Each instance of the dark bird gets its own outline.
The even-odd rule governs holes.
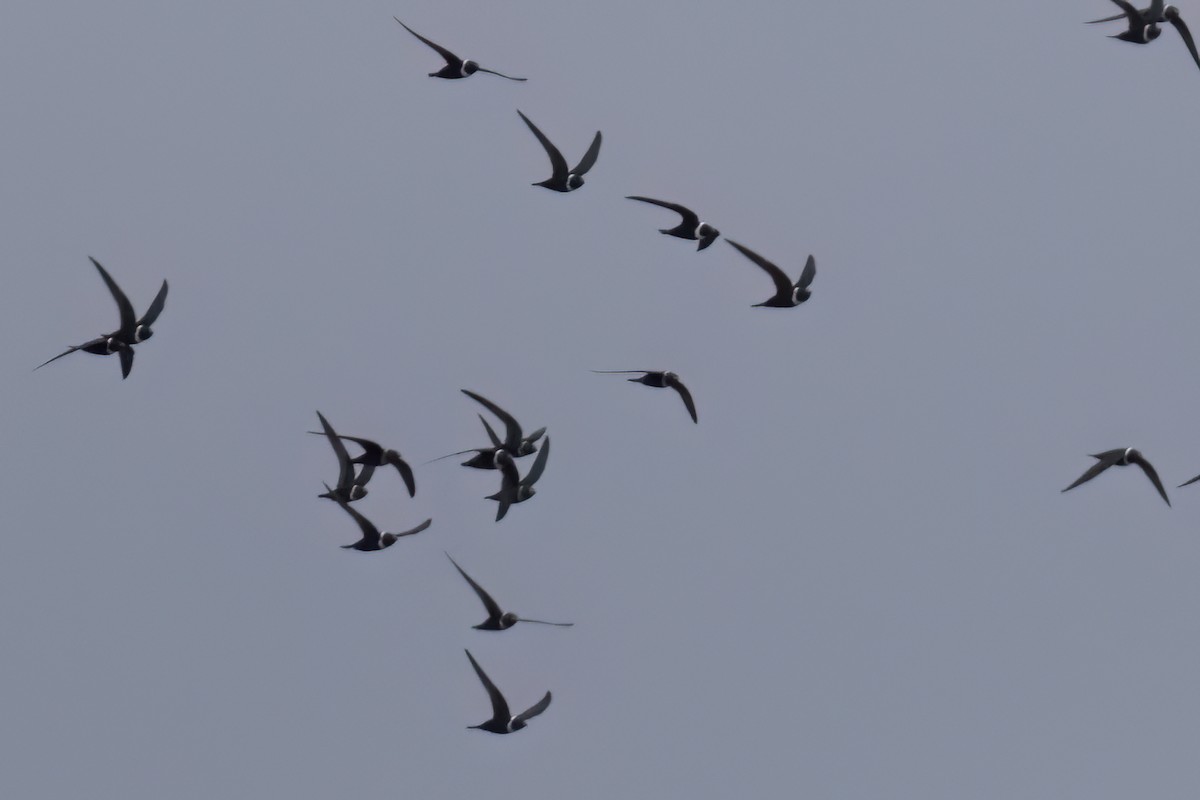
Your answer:
[[[1138,44],[1146,44],[1158,38],[1160,34],[1159,23],[1168,22],[1176,29],[1196,64],[1200,68],[1200,54],[1188,27],[1183,20],[1177,7],[1164,4],[1163,0],[1154,0],[1149,7],[1139,10],[1125,0],[1113,0],[1122,10],[1122,14],[1090,22],[1105,22],[1125,18],[1128,23],[1128,30],[1110,37]]]
[[[422,36],[395,17],[393,18],[415,37],[437,52],[446,61],[446,65],[438,71],[429,73],[429,77],[436,77],[448,79],[459,79],[468,77],[476,72],[482,72],[499,76],[514,81],[526,81],[526,78],[510,76],[499,72],[481,67],[476,61],[459,59],[454,53]]]
[[[680,380],[676,373],[668,371],[617,370],[591,370],[595,373],[602,374],[627,374],[640,372],[645,374],[640,378],[626,379],[631,382],[637,382],[651,387],[658,388],[670,387],[676,390],[682,399],[694,423],[698,423],[697,415],[693,399],[689,391]]]
[[[337,434],[339,439],[351,441],[363,448],[363,453],[350,462],[362,466],[354,483],[364,486],[368,483],[376,468],[391,465],[398,471],[411,497],[415,496],[415,481],[412,468],[396,450],[384,448],[374,441],[359,437]],[[311,434],[326,435],[322,432],[308,431]]]
[[[479,729],[498,734],[508,734],[526,727],[528,720],[544,712],[551,702],[551,694],[549,690],[538,703],[516,716],[511,716],[506,700],[494,684],[484,672],[468,650],[465,650],[476,673],[487,692],[491,701],[493,712],[492,718],[478,725],[467,726],[471,729]]]
[[[1200,481],[1200,475],[1190,479],[1177,487],[1178,488],[1189,485],[1198,481]]]
[[[317,414],[322,425],[324,434],[331,445],[337,458],[339,466],[339,473],[335,489],[330,489],[326,483],[327,492],[318,496],[343,502],[352,502],[365,496],[368,492],[365,486],[365,480],[361,481],[355,477],[353,464],[340,436],[336,433],[323,415],[318,410]]]
[[[799,279],[793,284],[782,269],[753,251],[732,240],[726,239],[728,243],[770,275],[776,286],[776,292],[774,296],[763,302],[754,305],[753,307],[794,307],[806,301],[811,295],[810,286],[815,276],[816,271],[815,258],[810,254]]]
[[[547,436],[532,466],[524,478],[519,478],[512,456],[502,449],[495,454],[502,477],[502,485],[498,492],[485,498],[498,501],[499,505],[495,519],[497,522],[503,518],[511,505],[526,501],[537,493],[534,485],[543,473],[550,449],[550,438]]]
[[[1123,13],[1104,20],[1095,20],[1091,22],[1100,22],[1125,18],[1128,23],[1128,29],[1121,33],[1110,37],[1137,44],[1146,44],[1158,38],[1161,32],[1157,24],[1166,20],[1162,18],[1163,5],[1161,0],[1154,0],[1153,4],[1142,12],[1138,10],[1125,0],[1112,0],[1121,8]]]
[[[682,218],[681,223],[674,228],[660,229],[660,233],[688,240],[699,240],[698,251],[707,248],[721,234],[716,228],[705,222],[701,222],[697,214],[682,205],[642,196],[627,196],[627,198],[663,207],[679,213]]]
[[[535,125],[518,109],[517,112],[537,138],[545,150],[550,160],[552,168],[552,176],[546,180],[532,184],[561,192],[568,192],[580,188],[584,183],[583,175],[591,169],[597,159],[602,139],[601,132],[597,131],[590,147],[573,170],[568,170],[567,164],[561,153]]]
[[[541,428],[526,436],[523,433],[521,426],[512,415],[491,401],[478,394],[462,388],[463,393],[485,407],[505,425],[505,435],[500,446],[516,458],[531,454],[537,450],[533,443],[545,433],[545,427]],[[498,439],[487,421],[480,417],[493,443]]]
[[[1166,503],[1170,506],[1170,502],[1163,486],[1155,469],[1142,455],[1139,451],[1133,448],[1120,448],[1092,455],[1097,461],[1073,483],[1061,491],[1066,492],[1092,479],[1112,466],[1125,466],[1131,464],[1137,464],[1154,485]]]
[[[574,623],[563,623],[549,622],[518,617],[514,612],[503,612],[500,607],[490,595],[459,566],[447,552],[447,556],[458,571],[473,589],[485,607],[489,615],[488,619],[482,623],[471,627],[479,630],[500,631],[505,630],[513,626],[518,622],[527,622],[559,626],[572,626]]]
[[[328,495],[337,502],[339,506],[354,518],[362,533],[362,538],[353,544],[340,546],[344,549],[355,549],[361,551],[379,551],[393,545],[399,538],[419,533],[430,527],[432,520],[428,519],[410,530],[397,533],[385,532],[381,533],[373,523],[343,500],[335,495],[333,490],[325,483]]]
[[[39,365],[35,370],[78,350],[99,355],[109,355],[119,352],[123,380],[131,371],[134,355],[132,345],[145,341],[153,335],[152,325],[164,308],[168,285],[166,279],[148,310],[140,319],[136,318],[130,301],[102,265],[89,255],[117,304],[120,318],[120,329],[75,346]]]

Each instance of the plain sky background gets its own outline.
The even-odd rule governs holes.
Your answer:
[[[0,794],[16,798],[737,798],[1195,798],[1200,777],[1200,485],[1173,491],[1169,510],[1137,469],[1114,469],[1071,493],[1059,494],[1105,448],[1138,446],[1172,487],[1200,471],[1197,187],[1200,73],[1172,28],[1145,48],[1104,38],[1122,27],[1081,24],[1116,10],[1110,2],[713,2],[709,0],[159,3],[8,0],[0,33],[0,262],[5,276],[0,566]],[[465,387],[488,396],[555,442],[537,497],[494,524],[496,476],[444,461],[418,468],[415,500],[385,471],[357,508],[387,529],[435,519],[429,531],[373,555],[337,549],[358,537],[351,518],[316,495],[337,470],[327,443],[308,434],[320,408],[340,432],[378,438],[416,463],[484,441]],[[797,310],[750,309],[773,291],[769,278],[720,240],[706,251],[656,232],[677,222],[669,212],[622,199],[630,193],[676,200],[795,275],[816,254],[814,298]],[[141,312],[166,277],[169,302],[126,382],[115,359],[76,353],[32,374],[35,364],[116,325],[116,309],[86,256],[104,263]],[[575,163],[598,128],[605,143],[583,190],[565,196],[532,186],[550,167],[514,109],[521,108]],[[462,649],[468,646],[517,710],[553,690],[551,708],[514,737],[465,730],[491,711]],[[447,550],[509,609],[577,625],[475,632],[484,610],[441,552]],[[530,81],[428,79],[441,59],[391,20],[392,14],[452,51]],[[677,397],[588,369],[674,369],[693,390],[701,418],[693,426]]]

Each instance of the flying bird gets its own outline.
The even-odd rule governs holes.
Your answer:
[[[487,610],[489,617],[484,622],[471,627],[479,630],[500,631],[505,630],[513,626],[518,622],[527,622],[566,627],[574,624],[551,622],[518,617],[514,612],[503,612],[494,599],[475,581],[447,554],[447,556],[458,571],[473,589]]]
[[[551,702],[551,694],[548,690],[545,695],[538,703],[516,716],[511,716],[506,700],[494,684],[483,671],[470,652],[466,650],[470,662],[488,694],[491,701],[493,712],[492,718],[478,725],[467,726],[471,729],[479,729],[498,734],[508,734],[526,727],[528,720],[544,712]]]
[[[505,425],[505,435],[499,447],[505,450],[515,457],[520,457],[534,453],[536,449],[533,443],[545,433],[545,427],[541,428],[526,436],[517,420],[509,413],[491,401],[476,393],[466,389],[461,389],[463,393],[485,407]],[[497,438],[487,421],[480,416],[490,439],[495,443]]]
[[[1146,44],[1158,38],[1160,34],[1159,23],[1168,22],[1176,29],[1196,64],[1200,68],[1200,57],[1193,37],[1187,25],[1182,18],[1177,7],[1164,4],[1163,0],[1153,0],[1150,6],[1139,10],[1125,0],[1113,0],[1122,10],[1122,14],[1090,21],[1092,23],[1112,21],[1124,18],[1128,21],[1128,30],[1110,37],[1138,44]]]
[[[583,176],[591,169],[597,159],[602,139],[601,132],[597,131],[590,147],[574,169],[569,170],[562,154],[536,126],[518,108],[517,113],[535,135],[545,150],[550,160],[552,168],[552,176],[543,181],[532,184],[561,192],[569,192],[579,188],[584,184]]]
[[[670,387],[674,389],[681,397],[694,423],[698,423],[697,413],[691,394],[685,385],[679,380],[679,376],[675,372],[665,371],[619,370],[592,370],[592,372],[600,374],[617,374],[644,373],[641,378],[626,379],[631,382],[638,382],[656,388]]]
[[[794,307],[806,301],[811,295],[810,286],[815,276],[816,271],[815,258],[810,254],[799,279],[793,284],[782,269],[753,251],[732,240],[726,239],[729,244],[768,273],[775,283],[776,291],[774,296],[763,302],[754,304],[754,307]]]
[[[342,549],[354,549],[366,552],[383,550],[391,546],[400,538],[420,533],[430,527],[432,520],[428,519],[411,529],[406,531],[396,533],[388,532],[380,532],[377,527],[364,516],[339,497],[335,495],[333,490],[325,483],[330,496],[337,502],[339,506],[354,518],[362,533],[362,538],[353,544],[341,545]]]
[[[534,485],[543,473],[550,449],[550,437],[547,436],[544,444],[540,449],[532,466],[524,478],[520,478],[510,454],[503,450],[497,452],[498,468],[502,474],[502,485],[498,492],[485,498],[498,501],[499,505],[495,521],[503,519],[511,505],[526,501],[537,493]]]
[[[1155,469],[1144,457],[1139,451],[1133,448],[1119,448],[1090,456],[1098,460],[1073,483],[1061,491],[1066,492],[1092,479],[1112,466],[1126,466],[1130,464],[1137,464],[1154,485],[1166,503],[1170,506],[1170,501]]]
[[[660,229],[660,233],[688,240],[699,240],[698,251],[707,248],[721,234],[716,228],[705,222],[701,222],[697,214],[682,205],[642,196],[627,196],[626,199],[631,199],[663,207],[680,214],[682,218],[680,224],[673,228],[665,229]]]
[[[376,468],[391,465],[398,471],[411,497],[415,496],[415,481],[412,468],[396,450],[384,448],[374,441],[359,437],[337,434],[339,439],[351,441],[363,448],[364,453],[349,461],[362,466],[354,483],[365,486],[373,475]],[[323,432],[309,431],[310,434],[325,435]]]
[[[429,77],[437,77],[447,79],[459,79],[468,77],[476,72],[482,72],[495,75],[514,81],[526,81],[526,78],[510,76],[499,72],[481,67],[477,62],[470,60],[463,60],[447,49],[422,36],[395,17],[393,18],[415,37],[437,52],[446,61],[446,65],[441,69],[435,72],[429,73]]]
[[[355,477],[353,464],[341,439],[319,410],[317,414],[322,425],[324,434],[331,445],[337,458],[339,466],[339,472],[336,487],[332,489],[326,484],[327,492],[318,496],[341,502],[352,502],[365,496],[368,492],[365,486],[365,480],[360,480]]]
[[[48,364],[78,350],[99,355],[108,355],[119,353],[123,380],[131,371],[134,355],[132,345],[148,340],[153,334],[152,325],[164,308],[169,284],[165,280],[146,313],[140,318],[136,318],[130,301],[102,265],[95,258],[88,257],[97,269],[117,304],[120,318],[120,328],[113,332],[69,348],[64,352],[35,367],[35,371]]]

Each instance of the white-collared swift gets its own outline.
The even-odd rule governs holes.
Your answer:
[[[747,258],[768,273],[776,285],[776,294],[767,300],[753,305],[753,307],[794,307],[806,301],[811,295],[810,286],[816,274],[815,258],[810,254],[800,277],[794,284],[782,269],[753,251],[734,241],[726,238],[726,242],[735,248]]]
[[[488,694],[492,707],[492,717],[483,723],[467,727],[471,729],[479,729],[498,734],[508,734],[526,727],[528,720],[544,712],[551,702],[551,692],[547,691],[540,701],[517,716],[511,715],[507,702],[496,686],[488,677],[468,650],[465,650],[473,668]]]
[[[38,369],[76,351],[81,351],[101,355],[119,353],[123,380],[130,374],[134,357],[133,346],[150,338],[153,334],[152,326],[164,308],[169,285],[164,279],[159,291],[145,314],[140,318],[136,318],[131,304],[127,297],[104,267],[94,257],[88,257],[100,274],[118,307],[120,322],[120,329],[68,349],[34,368]]]
[[[482,72],[495,75],[514,81],[526,81],[526,78],[507,75],[490,69],[483,68],[475,61],[461,59],[450,51],[419,34],[394,16],[395,20],[411,34],[437,52],[446,61],[446,65],[438,71],[429,73],[429,77],[436,77],[446,79],[460,79],[468,77],[477,72]]]
[[[1200,56],[1193,37],[1178,8],[1172,5],[1165,5],[1163,0],[1152,0],[1151,5],[1144,9],[1138,9],[1126,0],[1111,0],[1122,9],[1122,14],[1091,21],[1089,23],[1105,22],[1126,19],[1128,26],[1127,31],[1109,37],[1137,44],[1148,44],[1160,36],[1160,23],[1168,22],[1176,29],[1196,64],[1200,69]]]
[[[642,196],[627,196],[626,199],[631,199],[663,207],[680,214],[682,218],[680,224],[673,228],[660,229],[660,233],[688,240],[699,240],[697,251],[703,250],[712,244],[721,232],[707,222],[702,222],[697,214],[684,206],[675,203]]]
[[[392,545],[400,538],[420,533],[430,527],[432,519],[428,519],[411,529],[401,532],[382,532],[367,518],[335,494],[333,489],[325,484],[331,498],[357,522],[362,535],[359,541],[348,545],[341,545],[342,549],[354,549],[366,552],[371,552],[386,549]]]
[[[446,556],[475,592],[485,607],[489,616],[485,621],[472,627],[479,630],[496,631],[506,630],[519,622],[528,622],[563,627],[573,626],[573,623],[566,623],[550,622],[519,617],[514,612],[503,612],[498,604],[480,585],[467,574],[447,552]]]
[[[697,413],[691,393],[681,381],[676,373],[669,371],[622,370],[590,370],[598,374],[618,374],[645,373],[639,378],[629,378],[628,381],[641,383],[654,388],[672,388],[678,393],[694,423],[698,423]]]
[[[1155,469],[1145,457],[1137,450],[1133,448],[1119,448],[1092,455],[1097,461],[1075,481],[1061,491],[1066,492],[1092,479],[1112,466],[1125,466],[1136,463],[1153,484],[1169,507],[1170,501],[1158,475]]]
[[[560,192],[569,192],[577,189],[584,185],[584,176],[592,167],[597,159],[602,140],[601,132],[597,131],[591,144],[583,157],[573,169],[569,169],[565,159],[555,145],[541,132],[539,128],[518,109],[517,112],[542,145],[551,162],[552,174],[550,178],[531,184]]]

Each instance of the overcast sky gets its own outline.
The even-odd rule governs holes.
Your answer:
[[[1117,10],[1105,0],[989,3],[580,0],[154,3],[8,0],[0,35],[0,261],[5,275],[0,565],[0,794],[22,798],[734,798],[1194,798],[1200,779],[1200,486],[1172,488],[1200,471],[1197,161],[1200,74],[1173,28],[1145,48],[1105,38],[1123,27],[1081,24]],[[337,474],[330,447],[310,431],[319,408],[340,432],[375,438],[417,463],[486,441],[464,387],[489,397],[555,442],[537,497],[493,523],[498,476],[443,461],[416,468],[417,497],[386,471],[356,507],[387,530],[433,526],[379,554],[340,550],[359,535],[350,517],[317,495]],[[656,233],[678,219],[625,194],[676,200],[797,277],[809,252],[818,260],[813,299],[795,310],[750,308],[772,294],[770,278],[720,240],[708,249]],[[124,382],[116,359],[77,353],[33,373],[37,363],[118,325],[115,306],[86,256],[102,261],[141,313],[167,278],[167,307]],[[552,690],[552,706],[513,737],[469,730],[491,711],[463,650],[468,647],[518,711]],[[551,172],[518,107],[575,163],[599,129],[605,142],[584,188],[566,195],[531,186]],[[1062,495],[1098,451],[1136,445],[1157,466],[1173,498],[1169,509],[1137,469],[1116,468]],[[486,613],[443,551],[515,612],[577,625],[474,632]],[[429,79],[443,62],[391,16],[461,55],[529,81]],[[674,369],[696,396],[698,426],[675,395],[588,369]]]

